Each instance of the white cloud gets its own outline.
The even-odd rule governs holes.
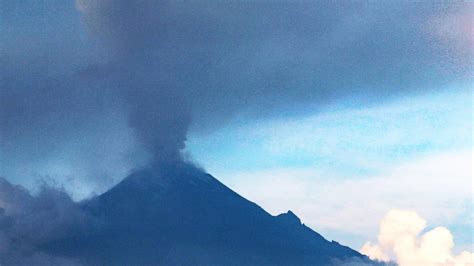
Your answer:
[[[471,169],[472,165],[472,151],[447,152],[410,161],[389,169],[385,169],[386,175],[346,180],[342,180],[328,176],[323,176],[315,169],[308,168],[298,169],[276,169],[227,175],[225,179],[230,187],[249,199],[254,201],[274,215],[290,209],[299,215],[303,222],[315,229],[322,232],[338,232],[338,234],[357,235],[361,241],[376,234],[377,223],[388,210],[395,208],[410,209],[418,212],[432,221],[443,224],[461,223],[466,222],[456,220],[465,210],[472,201],[473,182]],[[363,243],[345,243],[354,245]]]
[[[420,234],[426,227],[426,221],[415,212],[395,209],[388,212],[381,222],[378,238],[378,243],[374,244],[368,242],[361,248],[361,252],[367,255],[372,259],[387,261],[393,259],[401,266],[413,266],[417,265],[424,266],[470,266],[474,265],[474,253],[465,251],[457,255],[452,254],[452,249],[454,245],[453,237],[450,231],[444,227],[437,227],[421,235]]]

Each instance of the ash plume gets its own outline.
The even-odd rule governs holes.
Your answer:
[[[384,101],[403,93],[420,93],[469,79],[472,53],[461,34],[446,35],[446,25],[436,15],[448,13],[453,26],[466,21],[464,11],[470,4],[417,3],[412,6],[387,3],[347,3],[342,5],[329,2],[210,1],[198,2],[170,1],[78,0],[74,2],[46,0],[29,1],[2,1],[2,9],[1,48],[0,129],[1,135],[0,174],[33,188],[32,179],[53,178],[68,187],[80,187],[98,192],[104,191],[133,169],[144,165],[151,160],[157,165],[181,161],[187,133],[213,130],[240,114],[247,120],[314,112],[329,104],[349,97],[362,104]],[[449,46],[457,47],[454,54]]]

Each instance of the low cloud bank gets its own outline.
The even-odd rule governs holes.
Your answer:
[[[48,187],[44,187],[38,195],[32,196],[27,190],[20,186],[13,185],[4,179],[0,177],[0,265],[80,265],[77,261],[67,258],[52,255],[42,251],[42,246],[71,233],[71,230],[76,230],[84,225],[85,215],[81,212],[77,203],[73,202],[65,192]]]
[[[373,259],[384,261],[394,260],[401,266],[423,265],[424,266],[470,266],[474,265],[474,253],[464,251],[459,254],[453,254],[454,241],[451,232],[446,228],[440,226],[422,234],[428,223],[415,212],[411,211],[394,209],[388,212],[381,222],[377,243],[368,242],[364,244],[360,251]]]

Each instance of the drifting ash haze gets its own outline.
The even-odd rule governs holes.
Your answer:
[[[448,20],[463,24],[465,4],[441,4],[417,3],[412,6],[393,4],[311,3],[206,1],[202,2],[96,0],[75,2],[46,0],[1,1],[0,100],[0,173],[13,183],[23,183],[34,189],[34,179],[50,179],[71,192],[80,194],[81,186],[100,192],[107,190],[130,172],[134,173],[108,192],[80,203],[72,202],[67,193],[45,187],[35,196],[3,179],[0,184],[0,263],[7,265],[101,265],[130,259],[129,264],[191,265],[224,261],[228,265],[295,265],[313,265],[317,263],[372,263],[360,254],[334,242],[329,242],[305,226],[291,213],[274,217],[227,189],[217,181],[183,159],[186,137],[190,129],[203,133],[215,129],[236,115],[256,119],[301,113],[305,110],[316,110],[342,98],[353,97],[362,103],[369,104],[405,93],[439,88],[469,75],[469,45],[453,31],[439,31],[438,14],[452,14]],[[241,250],[254,235],[256,249]],[[258,257],[260,247],[270,252],[264,257]]]

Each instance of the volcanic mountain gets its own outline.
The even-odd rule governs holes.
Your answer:
[[[304,225],[292,211],[276,216],[271,215],[254,203],[247,200],[225,186],[212,176],[189,164],[182,164],[136,171],[107,192],[82,204],[81,208],[91,219],[85,230],[70,233],[66,238],[45,246],[45,250],[63,256],[72,257],[86,265],[252,265],[260,266],[271,265],[332,265],[337,261],[356,259],[366,263],[373,263],[360,253],[333,241],[328,241],[319,234]]]

